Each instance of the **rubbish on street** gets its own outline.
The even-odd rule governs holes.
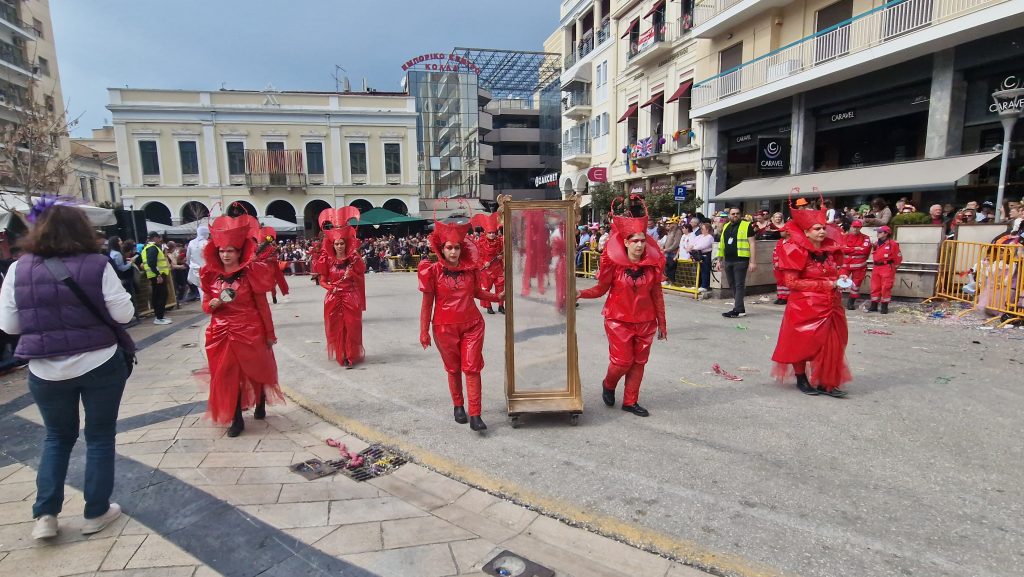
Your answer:
[[[935,380],[936,384],[948,384],[954,377],[948,377],[938,376]]]
[[[893,333],[886,331],[875,329],[869,329],[864,331],[867,334],[876,335],[891,336]]]
[[[738,325],[737,324],[736,329],[741,330],[747,330],[747,327],[742,325]]]
[[[715,374],[732,381],[741,381],[744,379],[742,377],[729,373],[722,369],[718,363],[712,364],[712,369]]]

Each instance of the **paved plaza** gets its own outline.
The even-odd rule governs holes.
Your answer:
[[[145,324],[134,330],[145,348],[125,394],[118,437],[118,482],[114,495],[127,514],[100,534],[81,537],[81,448],[74,454],[60,536],[51,544],[30,539],[34,473],[42,432],[21,371],[4,377],[0,395],[0,575],[480,575],[481,565],[506,548],[566,576],[703,576],[694,566],[729,575],[1003,576],[1024,574],[1024,444],[1020,440],[1022,329],[983,330],[973,322],[927,316],[920,308],[899,307],[888,317],[851,313],[849,354],[855,376],[847,400],[806,396],[771,382],[769,359],[783,309],[748,298],[748,318],[723,320],[728,303],[667,296],[669,342],[656,342],[640,399],[653,415],[645,420],[600,403],[599,384],[607,357],[598,301],[581,301],[577,330],[586,409],[576,428],[564,416],[526,417],[515,431],[504,419],[503,317],[487,315],[483,417],[491,429],[483,437],[454,422],[437,349],[423,351],[418,342],[419,295],[413,274],[367,276],[368,309],[363,320],[368,362],[349,371],[325,359],[321,291],[299,276],[287,301],[274,306],[281,382],[291,397],[287,406],[269,408],[266,422],[247,420],[245,433],[233,440],[201,418],[205,394],[192,372],[205,365],[200,342],[205,319],[195,306],[172,315],[176,322],[167,331]],[[401,450],[414,461],[387,476],[360,484],[340,475],[310,482],[287,470],[287,465],[315,456],[334,457],[326,438],[339,438],[355,451],[377,441]],[[714,362],[744,380],[730,381],[711,373]]]

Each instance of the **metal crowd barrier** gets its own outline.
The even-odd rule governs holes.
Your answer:
[[[577,277],[595,278],[597,273],[600,256],[600,253],[592,251],[582,251],[578,253],[576,272]]]
[[[1024,246],[1013,244],[993,244],[946,240],[940,247],[939,264],[934,296],[924,302],[940,299],[963,302],[970,305],[960,316],[979,309],[1008,316],[1004,321],[1001,315],[994,317],[986,323],[998,322],[1000,327],[1024,319],[1024,279],[1021,273],[1024,268]]]
[[[675,275],[672,283],[662,287],[666,290],[691,294],[695,299],[699,298],[700,261],[688,260],[678,260]]]

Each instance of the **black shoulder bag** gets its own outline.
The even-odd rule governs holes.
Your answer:
[[[106,318],[72,278],[64,262],[58,256],[45,259],[44,263],[57,280],[64,283],[76,296],[89,311],[103,323],[107,325],[114,333],[119,346],[122,350],[128,377],[132,373],[134,365],[138,364],[135,343],[125,329],[115,322],[108,321]]]

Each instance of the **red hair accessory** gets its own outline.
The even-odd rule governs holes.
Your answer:
[[[242,251],[247,241],[257,238],[260,229],[258,221],[250,215],[244,214],[236,217],[221,216],[214,219],[210,225],[210,240],[216,247],[233,247]]]
[[[617,197],[612,201],[610,209],[613,214],[612,224],[613,230],[618,232],[622,239],[626,239],[635,234],[646,234],[647,224],[649,217],[648,209],[642,197],[638,195],[630,195],[629,200],[634,201],[638,201],[644,210],[644,215],[640,217],[629,216],[627,211],[629,210],[623,197]],[[621,203],[625,212],[621,215],[614,215],[615,207],[617,203]]]
[[[794,205],[792,198],[794,193],[799,194],[800,188],[793,188],[790,193],[790,200],[791,218],[800,231],[808,230],[817,224],[826,225],[827,221],[827,216],[822,195],[816,187],[813,190],[817,192],[821,201],[818,209],[800,209],[799,206],[807,206],[808,202],[804,198],[799,198]]]
[[[499,226],[498,220],[499,218],[499,213],[492,213],[490,214],[478,214],[473,216],[470,221],[472,228],[482,228],[485,233],[497,233]]]

